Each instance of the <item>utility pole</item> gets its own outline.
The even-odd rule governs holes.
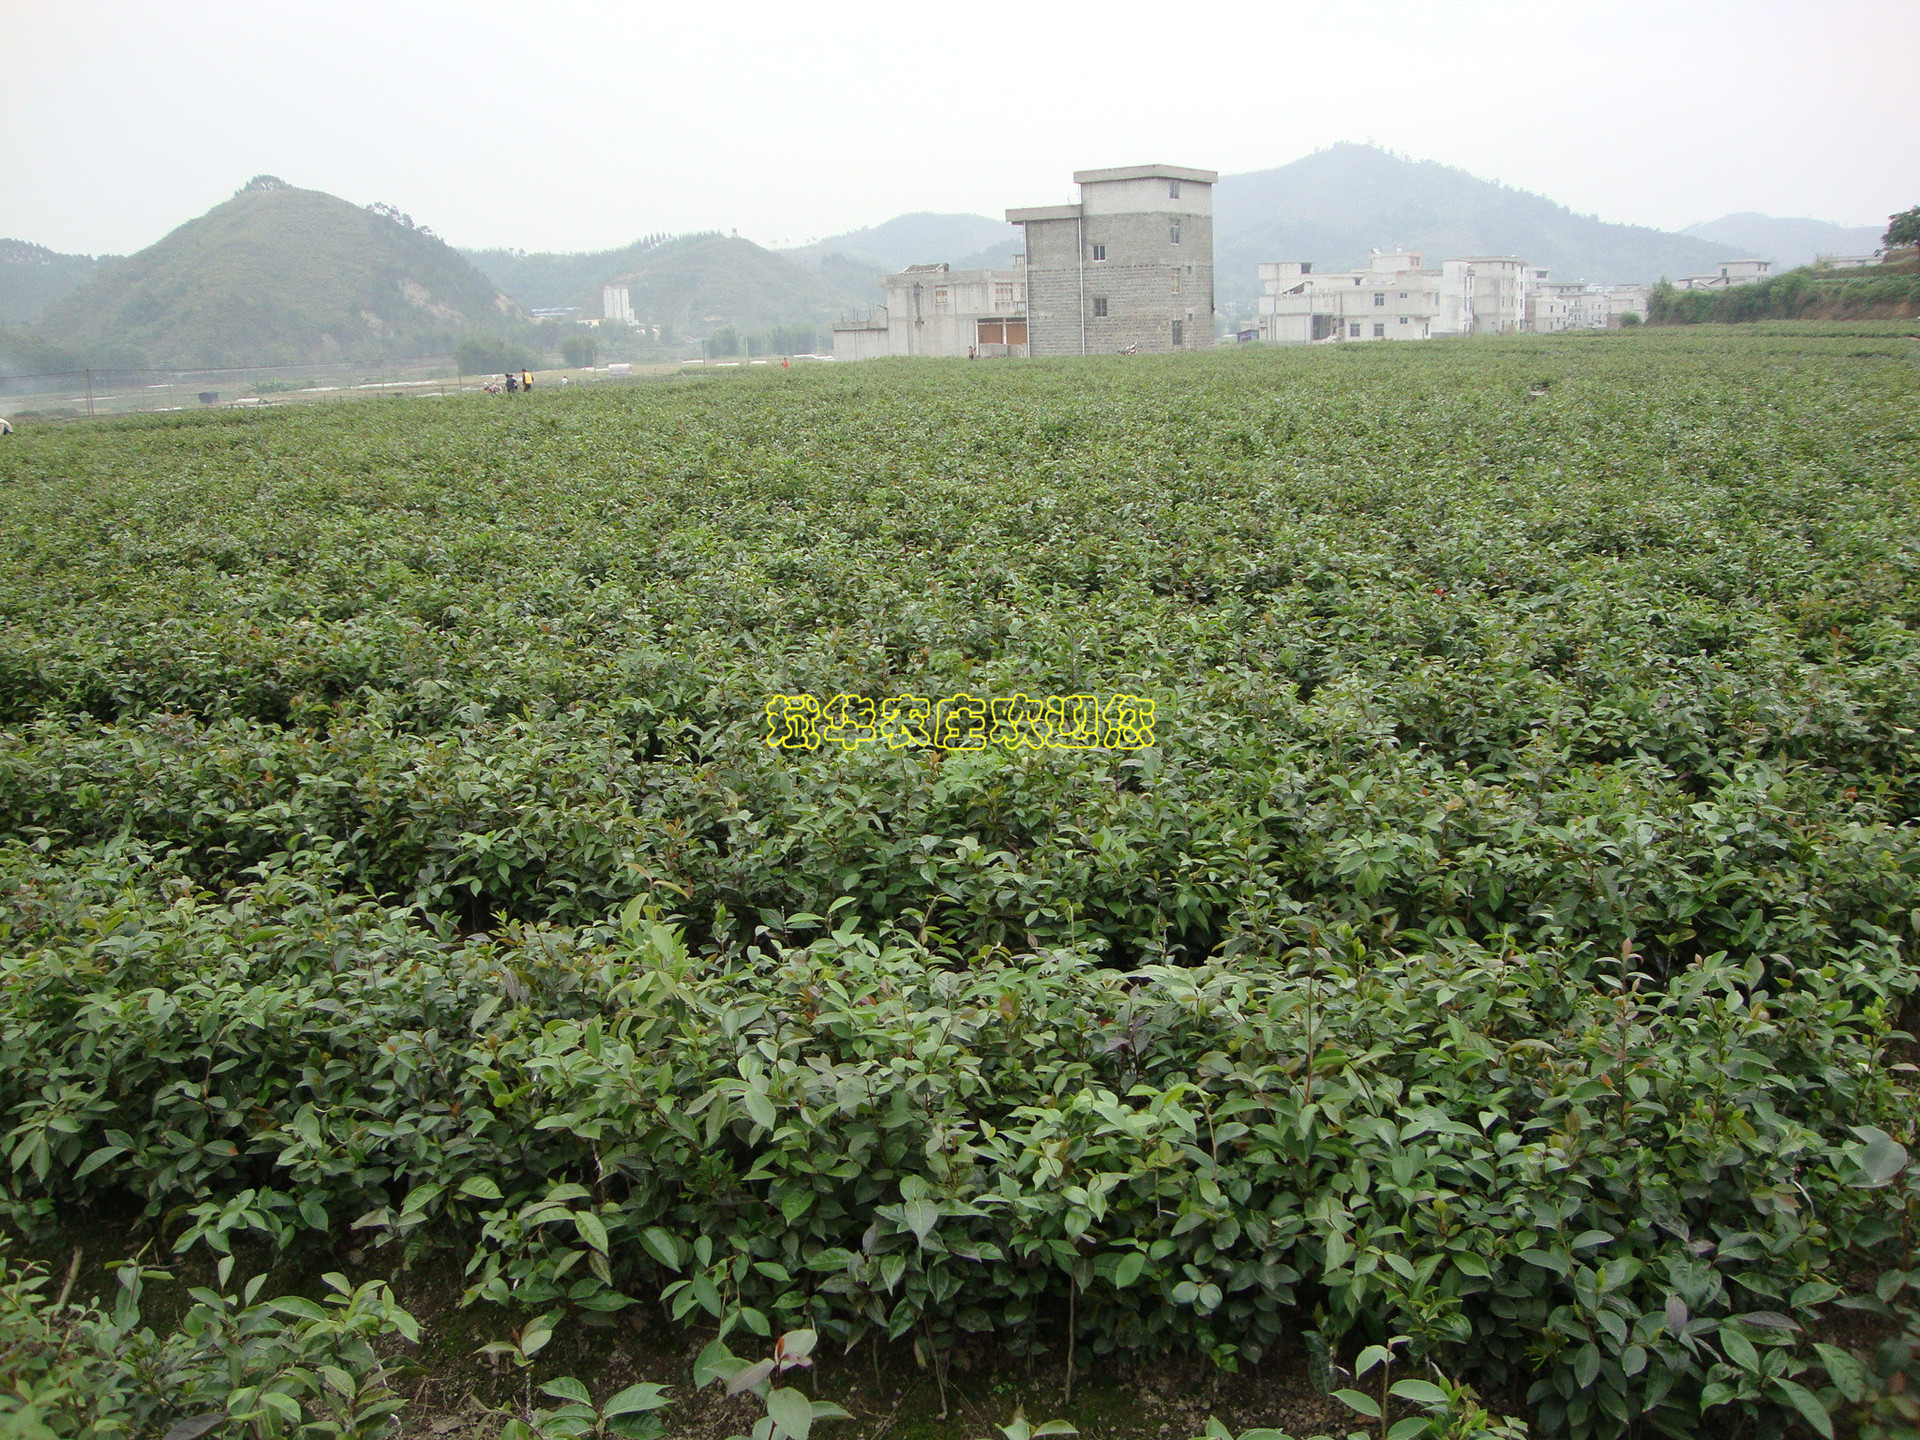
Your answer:
[[[90,368],[85,371],[86,378],[87,400],[87,411],[89,418],[93,418],[95,414],[94,397],[92,377],[92,372]]]

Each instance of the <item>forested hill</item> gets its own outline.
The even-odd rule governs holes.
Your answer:
[[[753,330],[775,326],[829,322],[844,315],[863,315],[882,298],[876,277],[888,266],[868,258],[829,254],[805,264],[741,238],[712,232],[674,237],[652,236],[616,250],[575,253],[531,253],[503,250],[462,252],[515,300],[531,308],[578,306],[586,319],[601,315],[603,285],[614,281],[627,285],[633,314],[638,321],[701,333],[724,325]]]
[[[330,195],[260,176],[230,199],[122,262],[110,265],[48,308],[32,329],[38,337],[101,362],[174,366],[226,366],[444,353],[470,328],[498,329],[527,321],[525,312],[451,247],[391,209],[364,208]]]
[[[31,321],[62,296],[92,277],[99,265],[114,258],[79,254],[63,254],[40,245],[16,239],[0,239],[0,328],[16,327]]]

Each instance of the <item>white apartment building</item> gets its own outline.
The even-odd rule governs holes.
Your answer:
[[[1434,338],[1447,335],[1537,333],[1608,328],[1629,312],[1646,319],[1649,288],[1553,281],[1548,271],[1511,256],[1446,259],[1437,267],[1424,266],[1417,252],[1375,252],[1365,270],[1315,273],[1309,261],[1268,262],[1259,267],[1264,292],[1259,301],[1257,338],[1268,343],[1288,344]]]
[[[1028,348],[1026,277],[1023,265],[1009,270],[954,270],[942,263],[914,266],[880,279],[887,298],[866,320],[838,322],[833,328],[835,360],[859,360],[893,356],[1025,356]]]
[[[1374,252],[1365,270],[1313,273],[1311,261],[1269,262],[1259,268],[1265,294],[1260,297],[1257,325],[1260,340],[1282,344],[1327,341],[1419,340],[1445,335],[1515,332],[1524,326],[1527,268],[1517,257],[1484,257],[1445,261],[1437,268],[1424,266],[1418,252]]]
[[[631,324],[633,320],[629,288],[621,284],[605,284],[602,288],[602,319]]]

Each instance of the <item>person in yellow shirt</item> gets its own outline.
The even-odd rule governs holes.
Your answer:
[[[521,376],[521,388],[523,392],[530,393],[533,388],[533,378],[529,369],[523,369]]]

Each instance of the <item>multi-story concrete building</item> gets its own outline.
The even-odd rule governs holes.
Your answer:
[[[844,361],[896,356],[1019,356],[1027,353],[1026,280],[1023,268],[955,271],[942,263],[907,267],[905,271],[880,278],[888,300],[865,320],[836,323],[834,327],[834,358]]]
[[[1506,334],[1521,331],[1525,317],[1525,303],[1529,268],[1525,261],[1511,255],[1444,260],[1442,266],[1449,294],[1460,296],[1465,301],[1457,325],[1451,321],[1443,333]]]
[[[1259,271],[1266,293],[1259,299],[1258,338],[1274,343],[1304,343],[1320,340],[1386,340],[1425,339],[1439,332],[1444,317],[1442,270],[1422,268],[1420,255],[1411,252],[1375,253],[1367,270],[1313,274],[1311,262],[1290,261],[1262,264]]]
[[[1617,328],[1628,314],[1636,315],[1641,323],[1647,322],[1649,311],[1649,301],[1652,287],[1644,285],[1622,285],[1606,286],[1607,312],[1606,325]]]
[[[622,284],[604,284],[602,292],[602,319],[632,324],[633,320],[629,288]]]
[[[1024,227],[1029,345],[1033,356],[1181,350],[1211,345],[1213,321],[1213,228],[1211,194],[1218,173],[1161,164],[1075,172],[1081,198],[1078,204],[1008,210],[1007,220]]]

